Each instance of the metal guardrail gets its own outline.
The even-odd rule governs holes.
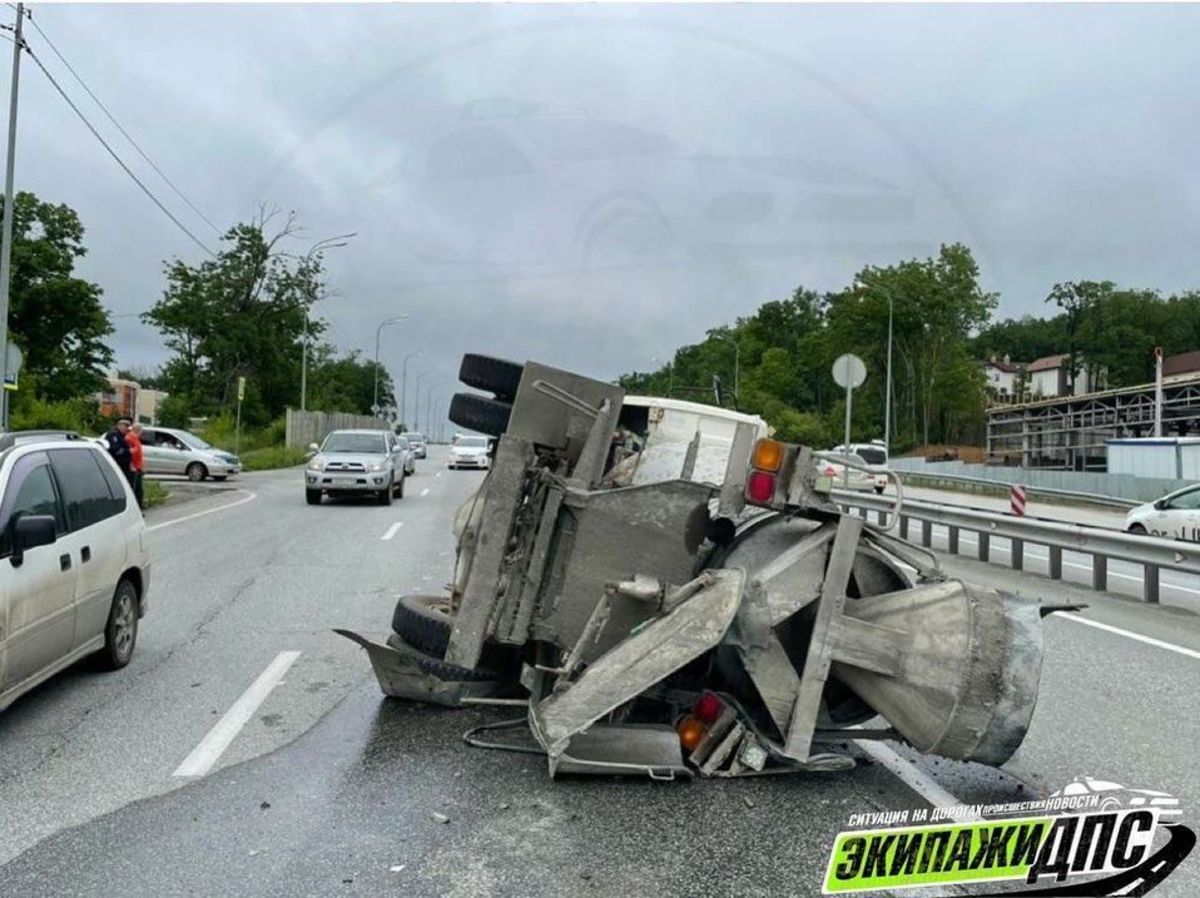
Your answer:
[[[1096,494],[1022,484],[1030,496],[1042,495],[1048,497],[1080,500],[1092,504],[1128,509],[1143,503],[1131,500]],[[903,480],[926,480],[987,486],[1002,490],[1006,495],[1013,482],[953,474],[947,474],[906,470],[893,471]]]
[[[912,520],[921,523],[920,543],[931,548],[933,525],[947,527],[949,554],[959,554],[959,534],[964,530],[977,534],[979,561],[991,561],[991,537],[999,537],[1011,540],[1010,565],[1015,570],[1023,570],[1025,543],[1046,546],[1049,552],[1049,577],[1062,580],[1063,550],[1092,556],[1092,588],[1099,591],[1107,590],[1109,558],[1143,565],[1143,600],[1149,603],[1159,602],[1159,572],[1165,569],[1200,575],[1200,544],[1132,534],[1106,528],[990,512],[905,498],[899,520],[899,535],[907,540]],[[888,498],[834,489],[831,497],[847,511],[855,507],[864,519],[873,511],[877,513],[880,524],[885,524],[893,512],[893,502]]]

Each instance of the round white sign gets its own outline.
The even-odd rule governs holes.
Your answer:
[[[840,356],[834,362],[832,369],[832,374],[835,381],[840,387],[853,389],[859,387],[866,379],[866,369],[862,359],[856,355],[847,353]]]

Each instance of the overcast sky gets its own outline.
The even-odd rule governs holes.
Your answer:
[[[801,284],[818,289],[843,287],[860,267],[934,253],[939,243],[962,240],[972,247],[1004,316],[1042,312],[1044,295],[1055,281],[1090,277],[1171,291],[1199,286],[1200,205],[1200,6],[432,6],[158,6],[35,6],[34,18],[101,99],[184,192],[221,228],[251,216],[261,203],[297,210],[310,241],[353,230],[358,236],[327,258],[333,296],[320,306],[338,346],[373,353],[376,323],[407,312],[409,321],[384,333],[382,357],[398,379],[402,355],[423,351],[408,367],[449,395],[463,350],[543,361],[602,377],[661,365],[671,350]],[[166,357],[156,335],[135,318],[161,295],[163,260],[203,256],[132,184],[27,60],[22,75],[16,185],[77,209],[88,231],[83,275],[100,283],[117,325],[115,346],[121,366],[151,366]],[[140,176],[209,245],[218,239],[141,161],[91,104],[34,30],[28,43]]]

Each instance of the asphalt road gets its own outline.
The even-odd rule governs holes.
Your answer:
[[[1115,629],[1101,629],[1055,615],[1048,620],[1041,697],[1027,742],[1004,770],[921,758],[899,747],[900,761],[867,759],[846,773],[684,784],[588,779],[549,780],[541,758],[468,748],[459,736],[474,723],[506,717],[495,709],[446,711],[383,699],[362,651],[329,631],[337,626],[385,637],[396,596],[408,592],[438,592],[452,570],[452,512],[482,480],[481,473],[444,471],[437,446],[398,502],[387,508],[364,504],[304,505],[298,470],[248,476],[148,516],[154,565],[151,604],[132,665],[109,675],[81,665],[16,702],[0,719],[0,895],[509,895],[816,895],[831,843],[851,814],[926,806],[931,800],[1008,801],[1049,793],[1079,774],[1177,794],[1194,829],[1200,797],[1195,760],[1200,731],[1200,619],[1188,608],[1141,604],[962,559],[946,562],[953,574],[1056,601],[1090,601],[1083,618]],[[1193,857],[1154,894],[1188,897],[1200,891],[1200,857]],[[216,743],[211,732],[256,693],[266,697]]]

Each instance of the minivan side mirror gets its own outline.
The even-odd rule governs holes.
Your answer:
[[[51,515],[25,515],[18,518],[15,523],[13,537],[13,548],[10,560],[13,567],[19,567],[23,562],[25,552],[33,548],[55,543],[57,536],[57,527],[55,517]]]
[[[308,448],[311,452],[315,453],[319,452],[319,445],[314,442],[309,444]]]

